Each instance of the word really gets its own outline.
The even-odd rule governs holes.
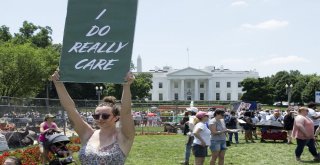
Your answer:
[[[68,52],[71,53],[73,52],[78,53],[117,53],[126,46],[128,45],[128,42],[125,43],[121,42],[106,42],[102,43],[98,42],[97,43],[91,42],[87,42],[83,43],[79,42],[75,42],[75,43],[72,47]]]

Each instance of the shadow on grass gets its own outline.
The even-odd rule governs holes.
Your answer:
[[[302,160],[299,162],[304,163],[315,164],[319,164],[320,162],[319,161],[307,160]]]

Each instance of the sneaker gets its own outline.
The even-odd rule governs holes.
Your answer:
[[[189,165],[189,162],[183,161],[181,161],[180,164],[183,165]]]
[[[313,161],[320,162],[320,153],[318,153],[318,154],[313,160]]]
[[[301,161],[301,158],[300,157],[296,157],[296,161]]]

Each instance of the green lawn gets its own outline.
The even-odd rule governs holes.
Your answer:
[[[241,134],[240,139],[240,144],[235,145],[235,144],[228,148],[225,159],[225,165],[281,165],[304,164],[319,164],[312,161],[313,158],[306,147],[302,156],[303,163],[298,163],[295,159],[294,152],[296,145],[289,145],[285,143],[278,142],[274,143],[273,142],[261,143],[257,140],[256,143],[244,143],[243,137]],[[126,165],[143,165],[147,164],[158,165],[170,165],[179,164],[179,162],[183,160],[184,152],[185,137],[182,135],[151,135],[147,136],[136,136],[134,144],[129,156],[126,162]],[[210,157],[206,157],[206,163],[204,164],[209,164]],[[192,163],[195,157],[191,156],[191,161]],[[317,150],[320,150],[319,146]]]
[[[302,157],[303,162],[301,163],[296,162],[294,152],[296,145],[289,145],[285,143],[269,141],[266,143],[262,143],[258,140],[254,143],[245,143],[244,140],[243,134],[240,133],[240,144],[233,144],[228,149],[226,153],[225,162],[226,165],[283,165],[306,164],[320,164],[312,161],[313,157],[308,151],[307,146],[304,150]],[[176,135],[136,135],[132,149],[129,156],[126,161],[126,165],[178,165],[180,161],[183,161],[184,155],[184,150],[186,137],[180,134]],[[158,132],[162,128],[144,128],[150,131]],[[78,160],[78,153],[73,153],[78,164],[80,164]],[[206,157],[205,165],[209,164],[210,157]],[[192,155],[190,161],[193,165],[194,158]],[[317,147],[318,151],[320,151],[320,146]],[[137,132],[139,134],[141,130]]]

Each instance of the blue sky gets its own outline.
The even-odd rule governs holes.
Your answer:
[[[135,37],[132,59],[135,64],[139,54],[142,58],[143,71],[147,71],[156,67],[170,66],[177,69],[188,67],[201,68],[208,66],[224,67],[233,70],[257,70],[261,77],[268,76],[282,70],[299,70],[304,74],[320,73],[319,65],[320,57],[320,20],[320,0],[314,0],[196,0],[139,0]],[[1,2],[0,11],[0,25],[7,25],[12,33],[18,32],[24,20],[28,21],[41,26],[50,26],[53,30],[52,36],[54,43],[62,43],[67,4],[67,0],[30,0],[26,1],[16,0],[6,0]]]

